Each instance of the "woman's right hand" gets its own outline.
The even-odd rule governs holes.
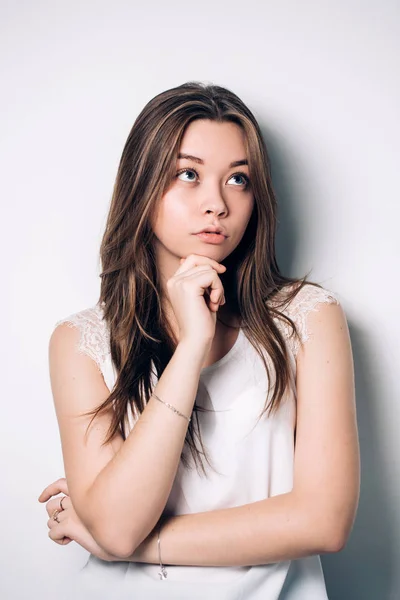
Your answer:
[[[166,283],[170,301],[179,327],[179,341],[188,340],[197,344],[202,343],[209,345],[214,337],[216,325],[216,316],[219,306],[225,303],[224,290],[218,274],[226,271],[226,267],[213,259],[200,255],[191,254],[185,259],[181,259],[181,265],[175,273]]]

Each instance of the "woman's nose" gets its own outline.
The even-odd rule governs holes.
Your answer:
[[[203,199],[201,204],[201,208],[207,213],[211,212],[217,215],[226,214],[228,211],[227,205],[220,190],[218,186],[216,186],[212,189],[208,189],[207,194]]]

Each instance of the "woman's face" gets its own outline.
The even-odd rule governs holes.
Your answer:
[[[237,124],[229,122],[219,123],[214,121],[202,119],[189,124],[183,136],[176,168],[176,177],[168,190],[161,199],[153,228],[155,236],[155,249],[158,267],[163,277],[170,278],[180,266],[180,259],[192,254],[207,256],[219,262],[223,261],[239,244],[245,231],[253,210],[254,202],[251,186],[246,182],[249,175],[248,166],[243,164],[231,166],[234,162],[247,160],[243,131]],[[194,234],[209,226],[222,227],[225,236],[220,244],[211,244]],[[196,158],[186,158],[182,155],[190,155]]]

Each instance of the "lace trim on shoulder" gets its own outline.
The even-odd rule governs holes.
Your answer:
[[[105,361],[110,352],[109,343],[110,339],[107,324],[103,319],[103,311],[100,304],[96,304],[95,306],[73,314],[56,322],[55,327],[63,323],[67,324],[68,326],[77,328],[80,332],[80,336],[77,348],[78,352],[89,356],[96,363],[101,373]]]
[[[286,322],[276,317],[279,326],[282,330],[295,357],[296,357],[300,346],[310,338],[310,334],[307,324],[307,317],[310,312],[317,312],[321,304],[328,303],[340,304],[338,297],[335,293],[325,288],[320,288],[310,284],[306,284],[289,304],[281,311],[291,318],[295,323],[300,336],[301,342],[292,334],[292,327]]]

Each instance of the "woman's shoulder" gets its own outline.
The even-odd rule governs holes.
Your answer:
[[[89,355],[101,369],[110,351],[109,344],[109,333],[106,321],[105,322],[103,307],[100,302],[95,305],[71,314],[60,319],[54,324],[54,329],[63,324],[75,328],[79,331],[77,350],[81,353]]]
[[[84,328],[90,326],[100,328],[105,325],[103,308],[101,303],[94,304],[95,305],[71,314],[60,319],[55,323],[55,327],[63,323],[70,324],[68,325]]]
[[[318,284],[306,282],[300,287],[299,283],[293,284],[289,284],[279,291],[279,299],[282,299],[284,308],[283,312],[294,316],[303,314],[317,309],[320,303],[331,303],[340,304],[338,295],[329,289]]]
[[[275,296],[273,300],[269,303],[271,307],[275,308],[281,313],[290,318],[295,324],[302,344],[309,338],[308,321],[309,312],[318,311],[322,304],[341,304],[337,294],[331,290],[323,286],[309,282],[305,282],[301,287],[299,283],[293,284],[289,284],[280,290]],[[299,346],[299,342],[292,337],[292,328],[286,319],[282,319],[276,312],[274,316],[286,337],[290,338],[290,346],[296,356]]]

